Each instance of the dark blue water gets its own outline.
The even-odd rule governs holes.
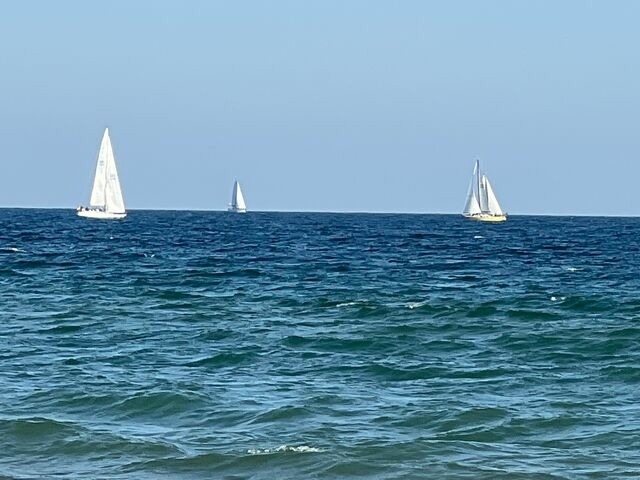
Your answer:
[[[411,215],[177,212],[134,211],[121,223],[78,219],[71,210],[4,210],[0,217],[0,478],[35,479],[51,478],[406,479],[607,479],[640,477],[640,219],[627,218],[514,217],[502,225],[477,224],[455,216]]]

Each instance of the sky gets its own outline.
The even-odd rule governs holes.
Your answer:
[[[640,215],[637,192],[640,175],[640,28],[640,1],[540,0],[402,0],[140,1],[27,0],[3,3],[0,24],[0,207],[73,207],[88,202],[100,139],[109,126],[127,208],[223,210],[229,202],[234,178],[240,180],[250,210],[458,213],[462,210],[475,159],[479,158],[505,210],[512,214]]]

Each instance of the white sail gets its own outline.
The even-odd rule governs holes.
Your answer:
[[[78,207],[78,215],[91,218],[124,218],[126,215],[124,202],[116,166],[113,150],[110,139],[108,127],[106,128],[100,146],[90,202],[90,208]]]
[[[482,212],[488,212],[489,210],[488,204],[487,181],[486,176],[482,175],[480,178],[479,187],[479,205]]]
[[[235,181],[235,206],[239,209],[246,209],[246,205],[242,191],[239,182]]]
[[[463,213],[465,215],[469,215],[478,214],[481,212],[479,204],[476,195],[474,187],[475,180],[476,179],[472,178],[469,188],[466,202],[465,207]]]
[[[492,188],[488,178],[485,176],[483,176],[486,187],[487,199],[488,210],[491,214],[496,215],[503,215],[504,213],[500,206],[498,201]]]
[[[109,162],[108,158],[113,157],[113,153],[110,140],[108,128],[104,132],[99,151],[93,186],[90,202],[90,206],[98,208],[104,208],[106,201],[106,190],[107,166]]]
[[[112,154],[108,158],[106,177],[106,188],[105,209],[107,212],[118,213],[125,213],[125,207],[117,170],[115,161],[115,157],[111,148],[111,144],[109,141],[109,146]]]
[[[229,210],[236,212],[246,212],[246,205],[245,201],[239,182],[236,180],[234,183],[231,202]]]

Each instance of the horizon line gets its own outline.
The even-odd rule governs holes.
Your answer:
[[[395,211],[366,211],[362,210],[344,211],[322,210],[256,210],[250,209],[246,213],[310,213],[333,214],[350,214],[395,215],[457,215],[462,216],[462,212],[417,212]],[[640,214],[599,214],[577,213],[507,213],[508,217],[536,216],[555,217],[590,217],[594,218],[598,217],[603,218],[635,218],[640,216]],[[127,212],[144,211],[173,212],[197,212],[228,213],[226,209],[182,208],[131,208],[126,210]],[[20,209],[23,210],[66,210],[75,211],[74,207],[58,207],[10,206],[0,206],[0,210]]]

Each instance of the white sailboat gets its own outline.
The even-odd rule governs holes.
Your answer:
[[[507,215],[502,209],[487,176],[481,173],[479,165],[479,160],[476,160],[472,178],[468,193],[463,215],[467,218],[474,220],[486,222],[502,222],[507,220]]]
[[[239,182],[236,180],[233,187],[232,197],[231,202],[228,209],[229,212],[242,213],[247,213],[246,205],[242,191]]]
[[[89,207],[81,206],[77,208],[77,215],[83,217],[101,219],[122,219],[126,217],[126,213],[115,161],[108,128],[106,128],[101,142]]]

